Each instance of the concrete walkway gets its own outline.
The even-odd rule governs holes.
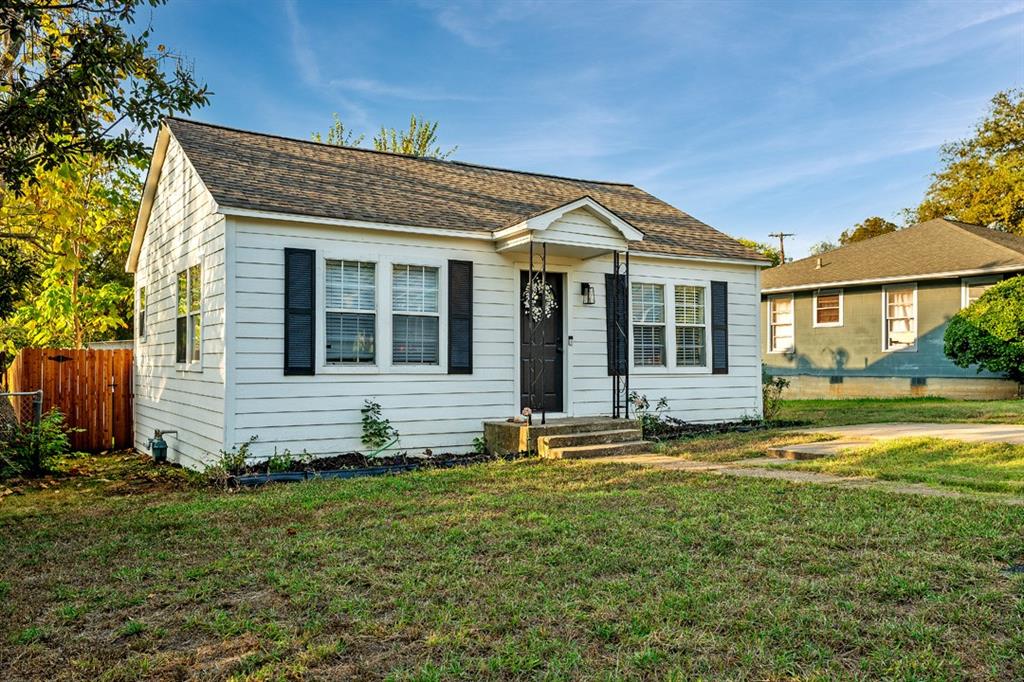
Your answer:
[[[816,472],[793,470],[775,466],[791,464],[793,460],[777,458],[755,458],[722,463],[687,460],[672,456],[652,454],[637,454],[585,459],[575,461],[599,464],[629,464],[668,470],[715,474],[749,478],[781,480],[796,483],[811,483],[857,489],[873,489],[894,493],[934,497],[985,500],[1015,506],[1024,506],[1024,498],[992,494],[976,494],[919,484],[885,481],[868,477],[848,477]]]
[[[1024,445],[1024,425],[961,423],[940,424],[932,423],[879,423],[867,424],[793,429],[797,433],[816,433],[836,435],[845,440],[883,440],[912,437],[927,437],[974,442],[997,442]]]

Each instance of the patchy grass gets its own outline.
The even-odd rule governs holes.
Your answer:
[[[929,498],[627,467],[523,460],[375,479],[309,482],[238,493],[168,487],[163,481],[111,497],[104,482],[23,490],[0,501],[0,669],[5,679],[294,678],[425,680],[440,679],[862,678],[1015,680],[1024,678],[1024,576],[1001,572],[1007,564],[1024,563],[1024,509],[972,501]],[[108,480],[118,468],[115,460],[100,469]]]
[[[1024,494],[1024,446],[998,443],[977,443],[931,438],[907,438],[879,442],[868,447],[846,451],[837,456],[815,460],[796,462],[785,467],[844,475],[869,476],[881,479],[922,483],[975,491]]]
[[[686,437],[658,443],[656,449],[658,453],[677,456],[686,460],[716,462],[726,462],[764,456],[768,448],[786,445],[831,440],[833,436],[818,434],[804,434],[772,429],[738,432],[695,437]]]
[[[909,398],[901,399],[813,400],[784,400],[779,420],[819,426],[890,422],[970,422],[1024,424],[1024,400],[977,401],[950,400],[938,398]]]

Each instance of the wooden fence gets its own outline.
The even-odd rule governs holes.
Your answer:
[[[58,408],[64,415],[68,425],[80,430],[70,435],[74,450],[95,452],[110,449],[133,447],[132,368],[132,350],[58,349],[27,348],[22,350],[7,371],[7,388],[11,391],[43,391],[43,411]]]

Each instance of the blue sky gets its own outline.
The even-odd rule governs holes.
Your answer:
[[[441,121],[441,142],[458,146],[458,160],[586,178],[632,182],[729,234],[763,240],[776,230],[798,233],[788,244],[787,255],[805,255],[808,247],[873,214],[896,220],[899,210],[917,204],[938,162],[938,145],[968,135],[996,91],[1024,84],[1024,2],[586,2],[361,2],[172,0],[152,13],[156,39],[188,57],[214,92],[210,106],[193,114],[199,120],[305,138],[328,127],[334,111],[352,128],[370,133],[380,125],[403,126],[413,111]]]

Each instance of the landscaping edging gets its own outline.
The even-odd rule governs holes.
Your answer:
[[[463,459],[453,459],[435,462],[428,461],[372,467],[338,469],[317,471],[313,470],[277,472],[258,474],[248,474],[233,476],[228,479],[228,484],[237,487],[254,487],[274,482],[286,483],[322,479],[345,479],[403,473],[423,469],[443,469],[513,458],[503,457],[467,457]]]

